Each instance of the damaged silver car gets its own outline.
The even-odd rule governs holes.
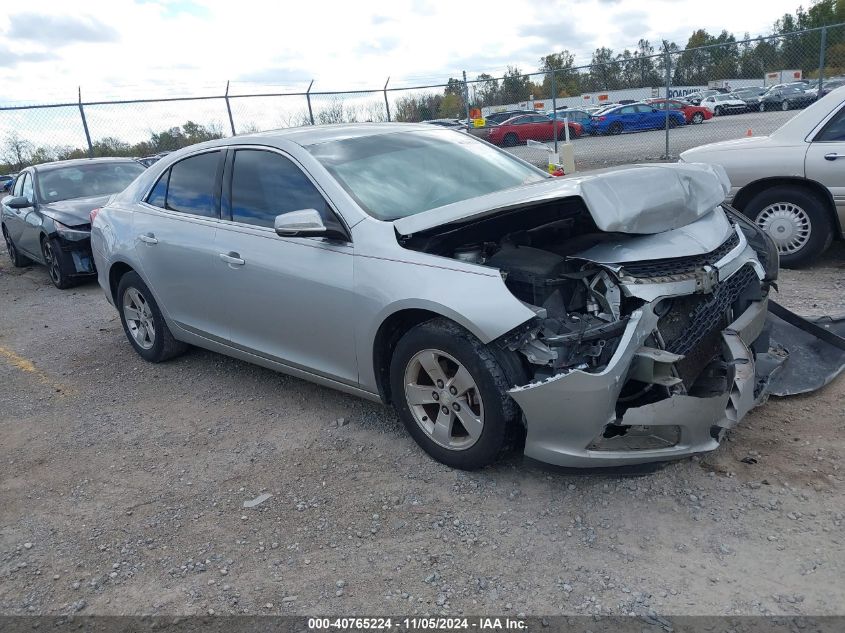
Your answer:
[[[160,363],[193,344],[394,406],[410,434],[434,459],[459,468],[482,468],[515,446],[542,462],[566,466],[607,466],[673,459],[715,448],[724,435],[771,392],[804,392],[825,383],[842,370],[843,344],[832,321],[811,324],[786,311],[769,313],[779,263],[776,246],[759,228],[722,204],[729,185],[721,169],[703,165],[645,165],[569,178],[554,178],[501,150],[469,136],[424,125],[362,124],[301,128],[213,141],[174,152],[154,165],[92,218],[92,246],[100,283],[119,313],[130,344],[147,360]],[[788,372],[791,343],[816,372]]]

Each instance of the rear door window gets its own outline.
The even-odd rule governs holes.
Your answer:
[[[218,217],[219,200],[217,195],[222,152],[215,151],[192,156],[176,163],[171,167],[165,200],[165,208],[177,212],[206,217]]]

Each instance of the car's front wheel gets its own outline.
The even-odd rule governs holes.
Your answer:
[[[471,334],[456,324],[445,319],[435,319],[416,326],[407,332],[396,345],[390,367],[390,382],[393,403],[401,420],[415,441],[433,458],[449,466],[462,469],[477,469],[495,462],[511,445],[520,432],[518,406],[506,392],[513,384],[516,369]]]
[[[68,271],[69,263],[57,240],[44,237],[41,244],[42,248],[42,255],[51,280],[58,289],[64,290],[76,285],[76,281],[71,278]]]
[[[759,104],[759,108],[758,108],[760,112],[765,112],[766,110],[766,106],[764,102],[762,102]]]
[[[5,227],[3,227],[2,231],[8,254],[13,266],[20,268],[30,265],[33,262],[19,252],[11,237]]]
[[[622,123],[618,122],[614,122],[609,128],[608,132],[612,135],[618,135],[622,133],[623,127]]]
[[[695,124],[701,124],[704,120],[704,116],[701,112],[697,112],[693,114],[692,119],[692,123]]]
[[[507,133],[503,138],[503,146],[508,147],[512,147],[518,145],[518,138],[516,134],[512,133]]]
[[[787,111],[790,109],[790,105],[789,101],[785,100],[781,103],[781,110],[783,111]]]
[[[119,281],[117,295],[117,305],[125,334],[135,350],[141,357],[150,362],[158,363],[182,354],[187,348],[186,344],[175,339],[169,329],[156,302],[147,286],[136,272],[127,272]]]
[[[800,268],[811,263],[829,247],[833,238],[833,228],[826,203],[810,190],[786,186],[776,186],[758,193],[745,207],[744,213],[766,232],[773,240],[777,246],[781,265],[786,268]]]

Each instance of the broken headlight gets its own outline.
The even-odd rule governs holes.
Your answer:
[[[62,238],[69,241],[80,241],[89,238],[91,234],[90,229],[90,225],[83,225],[71,227],[67,226],[56,220],[54,220],[57,234]]]

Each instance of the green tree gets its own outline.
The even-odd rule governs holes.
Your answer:
[[[529,80],[528,76],[524,75],[518,67],[509,65],[502,80],[501,92],[501,96],[503,103],[508,104],[526,100],[530,94],[529,87]]]

